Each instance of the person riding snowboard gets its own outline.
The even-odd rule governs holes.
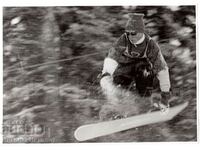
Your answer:
[[[129,18],[125,27],[125,31],[116,42],[109,51],[108,56],[104,59],[104,63],[102,72],[101,77],[100,84],[103,89],[106,89],[105,85],[108,80],[105,78],[112,78],[113,83],[117,86],[119,85],[130,90],[134,88],[137,90],[140,96],[151,96],[152,92],[152,88],[154,90],[156,81],[158,81],[159,88],[161,93],[161,98],[157,104],[157,108],[168,108],[169,104],[168,100],[170,99],[170,83],[168,67],[166,62],[157,43],[145,32],[145,28],[143,18],[145,14],[137,13],[130,13]]]

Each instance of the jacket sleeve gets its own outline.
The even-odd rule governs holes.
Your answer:
[[[110,75],[114,75],[113,74],[116,69],[117,68],[119,59],[121,55],[120,47],[123,47],[124,40],[124,36],[122,35],[114,44],[109,50],[108,56],[104,59],[103,70],[102,69],[102,74],[109,73]]]
[[[104,62],[103,67],[102,74],[108,73],[112,76],[118,65],[118,64],[114,59],[107,57],[104,59]]]
[[[160,48],[157,43],[156,44],[153,40],[152,43],[152,47],[151,51],[152,51],[150,56],[150,60],[152,63],[154,67],[154,70],[156,74],[159,81],[161,91],[165,92],[169,92],[170,88],[171,84],[170,86],[170,81],[168,67],[166,62],[161,52]]]
[[[114,60],[119,63],[125,63],[130,61],[128,57],[124,56],[123,54],[126,48],[126,41],[127,43],[126,39],[125,34],[122,34],[120,37],[109,50],[108,57]]]

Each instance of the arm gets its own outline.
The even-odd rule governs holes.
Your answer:
[[[120,62],[121,56],[123,49],[125,46],[125,38],[123,34],[122,34],[118,40],[116,41],[112,47],[113,48],[110,48],[108,55],[104,60],[104,63],[102,73],[103,77],[106,73],[106,75],[110,74],[112,76],[117,67],[119,62]]]
[[[118,64],[114,59],[107,57],[106,57],[104,61],[104,63],[101,77],[100,84],[102,89],[106,91],[112,90],[113,89],[112,84],[113,79],[112,76],[118,65]]]
[[[159,52],[158,57],[158,59],[161,59],[161,62],[166,64],[164,68],[157,73],[157,77],[159,81],[161,91],[164,92],[169,92],[170,90],[171,85],[170,82],[169,73],[168,69],[169,70],[167,65],[164,59],[164,57],[163,57],[161,52]]]
[[[109,90],[110,87],[113,87],[111,86],[112,84],[112,76],[116,69],[120,60],[121,54],[121,47],[123,47],[124,39],[124,35],[122,35],[114,44],[113,46],[109,51],[108,55],[104,60],[103,68],[101,77],[100,84],[102,88],[102,89]]]
[[[164,92],[169,92],[170,90],[171,85],[170,82],[168,67],[166,62],[162,54],[159,46],[153,41],[152,42],[152,51],[154,52],[151,52],[150,57],[151,55],[150,59],[153,64],[155,72],[159,81],[161,91]]]
[[[170,81],[168,67],[166,62],[164,58],[158,45],[153,40],[152,43],[152,48],[150,52],[150,60],[152,63],[154,67],[154,70],[156,74],[159,81],[160,88],[161,92],[161,96],[162,98],[159,105],[162,109],[163,108],[169,107],[169,100],[171,96],[170,89],[171,86]]]

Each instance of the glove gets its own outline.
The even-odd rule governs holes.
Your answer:
[[[151,95],[153,106],[155,107],[154,110],[157,110],[158,109],[164,112],[169,108],[169,100],[171,97],[171,93],[169,92],[162,92],[159,94],[152,94],[152,97]]]
[[[169,100],[171,97],[171,93],[169,92],[161,92],[161,103],[166,106],[169,107]]]

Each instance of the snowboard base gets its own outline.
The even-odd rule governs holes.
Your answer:
[[[78,127],[74,133],[74,137],[79,141],[84,141],[98,137],[107,135],[118,132],[126,130],[133,128],[151,124],[168,121],[172,119],[184,109],[188,106],[188,102],[186,102],[170,108],[166,111],[165,112],[157,111],[134,116],[126,118],[115,120],[107,121],[91,124],[85,125]]]

